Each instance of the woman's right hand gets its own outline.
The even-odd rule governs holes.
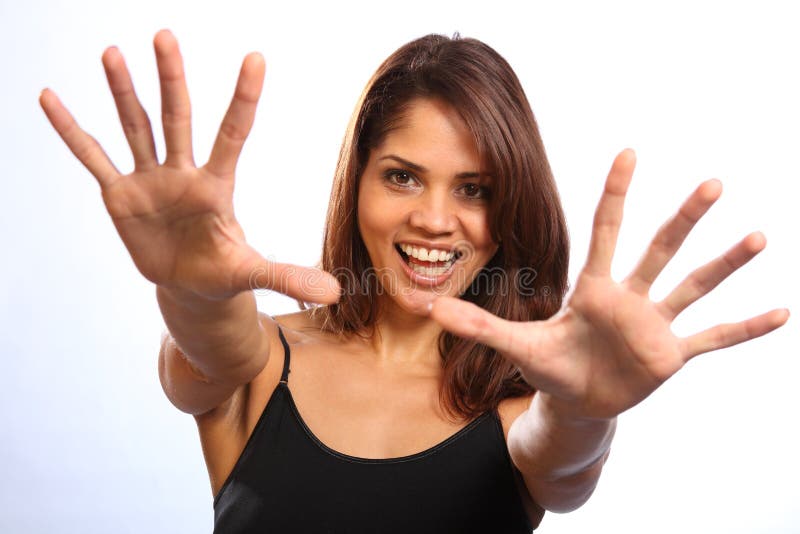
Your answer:
[[[339,299],[339,286],[333,277],[316,269],[270,262],[246,243],[243,231],[235,218],[232,201],[235,166],[252,125],[264,78],[264,59],[254,52],[244,59],[232,102],[223,120],[208,162],[199,168],[195,165],[192,152],[191,109],[178,43],[169,31],[161,30],[154,40],[162,97],[162,117],[166,148],[166,160],[159,164],[150,122],[134,91],[130,75],[120,52],[114,46],[106,50],[102,59],[123,128],[134,158],[135,168],[131,174],[121,175],[98,143],[82,129],[52,91],[45,89],[40,96],[40,103],[51,123],[70,149],[98,181],[107,211],[139,271],[150,281],[163,287],[211,299],[223,299],[257,287],[272,289],[307,302],[332,303]]]

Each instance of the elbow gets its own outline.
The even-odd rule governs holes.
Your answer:
[[[537,503],[543,508],[549,512],[561,514],[568,513],[576,510],[585,504],[589,500],[596,487],[596,483],[589,487],[581,488],[574,488],[570,491],[562,492],[548,492],[535,498]]]
[[[172,405],[182,412],[196,416],[202,415],[213,410],[229,399],[244,382],[240,382],[241,378],[221,380],[215,377],[211,378],[197,369],[171,340],[162,338],[162,346],[159,354],[158,371],[160,382],[165,395]]]
[[[534,479],[526,480],[532,497],[545,510],[555,513],[566,513],[576,510],[585,504],[593,494],[599,481],[603,466],[609,454],[608,450],[602,457],[585,469],[575,474],[551,480]]]

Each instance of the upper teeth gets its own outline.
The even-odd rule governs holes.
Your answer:
[[[449,261],[454,257],[454,252],[450,252],[442,250],[433,249],[429,251],[428,249],[420,247],[416,247],[406,244],[401,244],[400,247],[405,253],[418,259],[424,261],[436,262],[439,261]]]

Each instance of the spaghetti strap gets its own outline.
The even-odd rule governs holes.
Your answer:
[[[277,325],[280,339],[284,349],[284,364],[280,382],[282,382],[288,385],[288,376],[290,372],[290,350],[289,346],[279,325]]]

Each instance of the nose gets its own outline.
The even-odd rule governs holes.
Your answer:
[[[456,230],[458,222],[455,203],[448,196],[445,192],[428,191],[419,197],[409,216],[409,223],[412,227],[428,234],[435,235],[450,234]]]

